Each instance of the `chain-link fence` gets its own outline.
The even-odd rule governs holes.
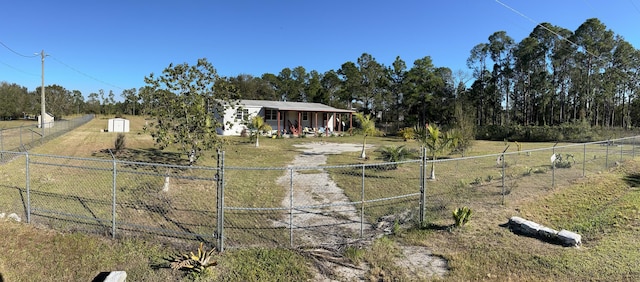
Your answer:
[[[26,151],[49,140],[78,127],[86,123],[94,118],[94,115],[84,115],[84,116],[68,120],[57,120],[53,122],[45,123],[43,127],[35,121],[30,125],[25,125],[17,127],[7,128],[0,129],[0,151]]]
[[[5,151],[0,152],[7,161],[0,165],[0,213],[16,213],[30,223],[47,225],[61,230],[90,232],[116,237],[133,236],[167,240],[176,244],[197,240],[217,245],[219,249],[249,246],[314,246],[342,244],[391,232],[405,224],[435,224],[443,226],[452,224],[451,210],[466,205],[491,209],[549,191],[590,174],[599,173],[615,166],[620,162],[635,157],[636,137],[594,143],[557,145],[551,148],[509,150],[497,149],[497,153],[474,157],[429,159],[423,153],[420,159],[394,163],[373,163],[332,166],[269,168],[227,167],[224,163],[224,153],[218,154],[218,167],[203,167],[142,163],[108,159],[76,158]]]

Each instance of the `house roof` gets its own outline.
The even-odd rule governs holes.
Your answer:
[[[292,111],[311,112],[320,112],[343,113],[353,113],[356,111],[335,108],[330,106],[319,103],[293,102],[278,101],[258,100],[240,100],[238,104],[248,107],[262,107],[271,109]]]

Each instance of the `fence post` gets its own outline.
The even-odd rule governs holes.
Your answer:
[[[425,224],[425,220],[426,198],[426,173],[425,171],[427,166],[426,161],[426,147],[422,146],[421,154],[420,175],[419,173],[420,183],[420,194],[419,213],[419,217],[420,225],[422,228]]]
[[[505,152],[503,152],[501,156],[502,162],[502,205],[506,204],[505,203],[505,183],[506,171],[506,167]],[[506,149],[505,150],[506,152]]]
[[[362,178],[361,197],[361,211],[360,234],[360,238],[364,237],[363,236],[364,224],[364,216],[365,196],[365,164],[362,164]]]
[[[635,158],[635,149],[637,136],[635,136],[633,137],[632,146],[632,158]]]
[[[218,150],[217,153],[217,166],[218,170],[217,181],[217,216],[218,214],[217,223],[217,229],[216,233],[218,248],[219,253],[224,251],[224,187],[224,151]]]
[[[556,188],[555,187],[555,166],[557,156],[556,158],[555,154],[555,148],[557,144],[557,141],[552,148],[552,153],[553,151],[552,158],[552,189]]]
[[[290,246],[292,249],[294,245],[293,240],[293,200],[294,196],[292,195],[294,194],[293,187],[293,168],[290,168],[289,192],[290,195],[289,200],[289,232],[290,242]]]
[[[30,192],[30,176],[29,161],[30,163],[29,157],[29,153],[25,151],[25,156],[26,184],[26,213],[27,223],[31,223],[31,211]]]
[[[623,158],[623,146],[624,146],[622,142],[620,142],[620,160],[618,161],[622,162]]]
[[[606,148],[605,163],[605,170],[608,170],[608,158],[609,146],[611,141],[612,140],[608,139],[606,144]]]
[[[586,176],[585,172],[587,156],[586,153],[586,144],[587,143],[583,144],[583,159],[582,176],[584,177]]]
[[[502,185],[501,191],[502,197],[502,205],[504,205],[505,201],[505,185],[506,169],[506,165],[505,153],[508,149],[510,146],[511,145],[507,145],[500,156],[500,158],[499,156],[502,166],[502,181],[501,179]]]
[[[116,182],[117,176],[116,165],[116,161],[115,157],[110,149],[109,150],[110,155],[111,153],[112,161],[112,231],[111,229],[112,235],[112,239],[115,239],[116,233]]]

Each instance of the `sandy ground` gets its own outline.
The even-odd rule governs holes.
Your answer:
[[[364,240],[371,240],[384,234],[383,230],[375,229],[371,223],[363,222],[354,206],[340,204],[350,202],[340,187],[332,180],[327,172],[323,170],[298,172],[294,170],[293,175],[293,198],[288,191],[281,205],[288,208],[293,200],[293,206],[300,207],[293,211],[293,218],[285,217],[282,221],[273,223],[277,226],[289,226],[290,219],[294,227],[294,240],[297,245],[305,245],[317,247],[325,246],[329,249],[334,249],[338,246],[361,240],[359,236],[362,232]],[[405,258],[398,260],[398,264],[414,277],[421,279],[444,276],[447,271],[447,262],[441,258],[432,255],[431,251],[423,247],[415,246],[403,246],[402,250]],[[302,153],[296,157],[289,167],[313,167],[326,165],[327,155],[358,151],[362,151],[362,144],[352,144],[321,142],[314,142],[305,144],[295,145],[301,149]],[[366,265],[351,267],[325,261],[325,266],[331,268],[334,274],[331,278],[318,273],[314,281],[363,281],[368,270]],[[277,181],[290,191],[291,174],[288,172]],[[331,204],[330,206],[318,207],[315,206]],[[371,150],[370,145],[366,150]]]

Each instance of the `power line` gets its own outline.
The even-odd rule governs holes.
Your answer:
[[[122,90],[124,90],[124,88],[120,87],[115,85],[96,78],[81,71],[80,71],[73,67],[61,61],[55,57],[48,54],[49,56],[59,63],[72,70],[86,77],[106,85]]]
[[[536,24],[536,26],[539,26],[555,35],[561,39],[566,41],[573,45],[575,47],[580,47],[580,45],[579,45],[565,37],[550,29],[529,17],[520,12],[513,8],[505,4],[498,0],[495,0],[496,2],[515,13],[532,22]],[[596,58],[598,58],[599,57],[589,51],[585,48],[583,48],[585,52],[586,53]]]
[[[67,64],[54,57],[47,53],[46,56],[49,56],[59,63],[72,70],[84,76],[101,83],[121,90],[125,90],[123,88],[96,78],[92,76],[78,70],[78,69],[74,68]],[[1,41],[0,40],[0,44],[8,50],[17,55],[22,57],[29,58],[34,58],[39,56],[43,54],[36,53],[33,55],[25,55],[18,52],[14,50]],[[35,74],[29,73],[12,66],[6,63],[0,61],[0,63],[15,70],[29,75],[36,76]]]
[[[634,0],[629,0],[634,7],[637,12],[640,13],[640,8],[632,1]]]
[[[17,71],[31,76],[35,76],[37,77],[38,75],[24,71],[20,69],[6,63],[2,61],[0,61],[0,64],[2,64],[12,69]]]
[[[9,47],[1,41],[0,40],[0,45],[4,46],[7,49],[17,55],[23,57],[29,58],[33,58],[38,56],[38,54],[35,54],[30,56],[24,55],[20,53],[15,51]]]

